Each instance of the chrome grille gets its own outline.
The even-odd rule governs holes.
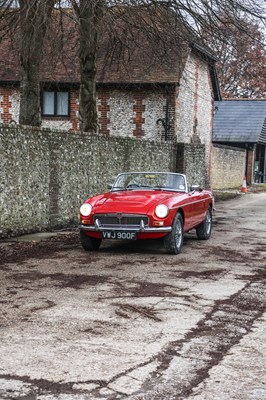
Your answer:
[[[94,215],[93,219],[95,224],[95,220],[97,219],[101,227],[106,226],[106,227],[115,226],[134,226],[139,227],[142,220],[145,226],[149,226],[149,219],[147,216],[143,215],[127,214],[122,214],[119,213],[115,214],[100,214]]]

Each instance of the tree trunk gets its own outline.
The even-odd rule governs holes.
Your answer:
[[[45,35],[51,18],[51,14],[54,6],[55,0],[35,0],[29,5],[28,0],[19,0],[20,8],[20,36],[21,34],[20,49],[21,81],[20,86],[20,100],[19,123],[24,125],[41,126],[40,98],[40,68]]]
[[[80,105],[79,109],[80,117],[80,128],[85,132],[96,133],[98,125],[97,120],[97,107],[96,84],[96,67],[98,40],[97,29],[102,16],[103,2],[98,0],[94,1],[81,0],[79,8],[80,38],[80,48],[79,52],[80,66]]]

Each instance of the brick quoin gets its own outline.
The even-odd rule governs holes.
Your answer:
[[[166,140],[170,141],[174,140],[175,134],[175,104],[178,91],[175,87],[170,90],[169,88],[168,88],[166,93],[164,94],[165,104],[163,107],[163,111],[166,117],[166,113],[168,113],[167,118],[167,122],[168,126],[167,131],[167,137],[165,137],[165,132],[163,132],[163,136],[160,140]]]
[[[248,149],[247,154],[247,173],[246,180],[249,185],[253,183],[254,165],[254,159],[255,155],[254,146],[252,146]]]
[[[98,93],[98,102],[99,100],[98,110],[100,113],[99,121],[100,129],[100,133],[104,135],[109,136],[111,130],[107,127],[110,123],[110,118],[108,118],[110,110],[109,99],[110,101],[110,93],[108,89],[107,90],[103,90]]]
[[[210,128],[210,148],[209,159],[208,174],[209,178],[211,175],[212,165],[214,153],[213,149],[212,140],[212,129],[213,125],[214,109],[214,95],[212,91],[212,87],[210,71],[208,69],[208,83],[210,90],[212,93],[212,104],[211,109]]]
[[[134,94],[135,105],[133,106],[133,110],[135,113],[134,124],[135,122],[136,127],[137,128],[133,130],[133,135],[138,138],[139,138],[145,135],[145,133],[143,129],[142,128],[142,124],[145,123],[145,118],[143,118],[143,113],[145,110],[145,105],[143,104],[144,98],[143,94],[139,93],[135,95]]]
[[[72,89],[71,91],[70,89],[70,120],[72,124],[72,126],[71,130],[75,131],[79,130],[79,126],[78,125],[79,121],[78,117],[79,113],[79,91],[77,90]]]
[[[0,103],[0,107],[2,108],[3,112],[1,115],[2,122],[5,124],[9,123],[12,118],[12,114],[10,113],[10,109],[12,106],[12,102],[11,104],[10,100],[12,93],[12,89],[8,88],[1,88],[0,91],[0,96],[2,96],[2,100]]]
[[[198,122],[197,118],[198,110],[198,99],[199,93],[198,95],[199,89],[199,60],[197,60],[196,63],[195,79],[195,83],[194,100],[194,127],[193,127],[195,135],[197,132],[197,126]]]

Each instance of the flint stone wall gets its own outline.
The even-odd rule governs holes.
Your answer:
[[[206,148],[204,144],[197,144],[179,143],[176,150],[177,152],[177,162],[176,169],[178,172],[183,171],[187,176],[188,181],[189,185],[198,185],[204,188],[209,187],[208,169],[206,164],[205,151]]]
[[[13,127],[2,125],[0,129],[0,236],[5,237],[78,225],[78,215],[80,204],[88,197],[107,190],[108,184],[112,183],[117,173],[125,171],[169,171],[187,173],[190,183],[203,184],[203,169],[205,170],[203,145],[182,145],[170,142],[160,143],[156,141],[140,140],[133,138],[109,137],[98,135],[89,135],[78,132],[66,132],[44,129],[35,129],[27,127]]]
[[[201,144],[162,142],[119,137],[107,137],[99,135],[86,135],[79,132],[65,132],[47,129],[40,130],[27,127],[9,126],[1,125],[0,130],[0,237],[17,236],[21,234],[48,230],[78,225],[78,214],[79,208],[85,198],[104,191],[119,172],[128,171],[154,170],[185,173],[190,184],[196,184],[204,187],[209,186],[209,179],[208,168],[205,162],[205,146]],[[232,188],[241,186],[245,164],[245,150],[219,145],[214,145],[212,150],[211,175],[211,185],[212,189]]]
[[[240,188],[242,184],[244,174],[245,174],[246,153],[245,149],[238,148],[224,145],[214,144],[212,151],[211,176],[211,185],[213,189],[221,189]]]

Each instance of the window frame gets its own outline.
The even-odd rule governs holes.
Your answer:
[[[41,94],[41,113],[42,117],[55,118],[69,118],[70,116],[70,90],[63,88],[60,89],[50,88],[49,89],[43,88]],[[54,95],[54,113],[50,114],[45,114],[44,111],[44,93],[46,92],[53,93]],[[67,114],[59,114],[57,113],[58,95],[59,92],[67,93],[68,97],[67,108]]]

